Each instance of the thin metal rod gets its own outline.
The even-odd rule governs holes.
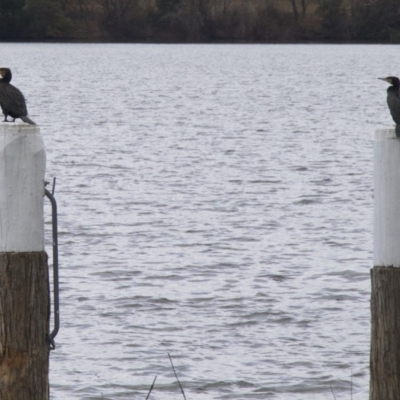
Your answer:
[[[154,380],[151,386],[147,396],[146,399],[147,400],[148,400],[152,391],[154,387],[155,381],[156,383],[157,376],[155,376]]]
[[[336,400],[336,398],[335,394],[331,385],[330,384],[330,388],[332,392],[334,399],[335,400]]]
[[[56,177],[54,177],[53,180],[52,193],[50,193],[54,196],[55,189],[56,183]]]
[[[170,360],[170,362],[172,367],[176,378],[182,393],[185,400],[186,400],[186,397],[182,386],[177,375],[175,368],[173,364],[172,359],[169,353],[168,352],[168,356]]]
[[[54,328],[49,336],[53,350],[55,348],[54,339],[57,334],[59,330],[60,324],[59,301],[59,285],[58,262],[58,242],[57,205],[54,197],[52,193],[45,189],[45,193],[46,197],[50,200],[52,207],[52,228],[53,250],[53,283],[54,305]]]

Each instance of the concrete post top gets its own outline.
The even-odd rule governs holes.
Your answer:
[[[11,134],[17,134],[40,133],[40,128],[36,125],[31,125],[24,123],[12,123],[8,122],[10,123],[0,123],[0,135]]]
[[[39,127],[26,124],[2,123],[0,127],[0,252],[19,252],[44,251],[44,227],[43,208],[44,182],[46,159],[42,135],[41,136]]]
[[[383,266],[381,267],[393,266],[400,267],[400,248],[398,239],[400,236],[400,164],[400,137],[396,136],[396,129],[382,129],[376,131],[374,146],[374,266]]]

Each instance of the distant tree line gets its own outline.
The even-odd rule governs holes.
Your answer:
[[[317,41],[370,42],[400,42],[400,0],[0,0],[0,40],[56,40],[170,42],[294,42]]]

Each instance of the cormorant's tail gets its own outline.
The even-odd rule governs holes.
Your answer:
[[[36,123],[31,120],[31,119],[26,116],[22,116],[24,117],[20,117],[23,122],[24,120],[24,122],[32,125],[36,125]]]

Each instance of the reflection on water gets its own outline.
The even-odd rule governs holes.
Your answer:
[[[51,399],[144,399],[156,374],[158,378],[150,398],[168,400],[181,396],[166,353],[171,353],[188,399],[332,399],[331,385],[337,397],[350,398],[350,377],[353,373],[353,399],[365,398],[368,392],[370,266],[372,262],[372,139],[374,130],[392,123],[385,102],[386,88],[375,78],[391,74],[392,46],[216,45],[1,44],[4,65],[13,69],[15,83],[26,95],[31,116],[41,127],[47,150],[47,179],[57,175],[56,197],[59,205],[61,288],[61,330],[56,339],[58,347],[51,355]]]

